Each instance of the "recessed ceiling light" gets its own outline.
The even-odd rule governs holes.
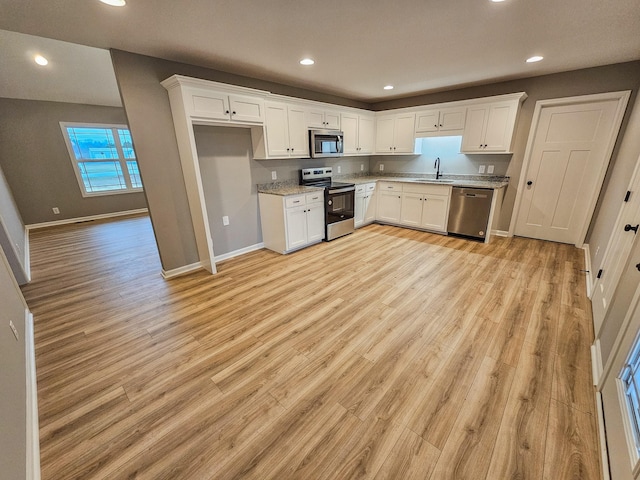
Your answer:
[[[48,64],[48,60],[44,57],[41,55],[36,55],[34,58],[34,60],[38,65],[45,66]]]
[[[127,5],[125,0],[100,0],[101,2],[106,4],[109,5],[119,7]]]
[[[391,85],[387,85],[383,87],[385,91],[386,90],[391,90],[395,87]]]
[[[528,63],[533,63],[541,61],[545,57],[539,56],[532,56],[525,61]]]
[[[500,3],[506,1],[504,0],[490,0],[494,3]]]
[[[308,65],[312,65],[316,62],[312,59],[308,58],[305,58],[300,61],[300,64],[308,66]]]

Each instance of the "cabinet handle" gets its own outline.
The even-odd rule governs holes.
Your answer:
[[[399,200],[401,197],[402,196],[398,196]]]
[[[527,186],[531,186],[533,182],[530,180],[528,181],[527,182]]]
[[[441,124],[438,126],[442,127],[444,125]]]
[[[236,111],[234,111],[233,110],[232,115],[236,115]]]
[[[390,150],[394,149],[392,148],[394,147],[390,147]]]
[[[635,235],[636,233],[637,235],[638,229],[640,226],[640,225],[632,226],[630,224],[626,224],[624,228],[624,230],[625,232],[634,231]]]
[[[296,200],[294,201],[292,202],[294,203],[300,203],[300,200]]]
[[[226,110],[225,113],[226,114],[228,115],[230,112],[229,110]]]
[[[639,272],[640,270],[640,264],[639,262],[636,266],[636,268]]]
[[[439,126],[436,124],[434,124],[434,127],[436,128]]]

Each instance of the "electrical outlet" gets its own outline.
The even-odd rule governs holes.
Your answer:
[[[19,341],[19,335],[17,330],[15,326],[11,320],[10,319],[9,325],[17,341],[18,339]]]
[[[380,164],[379,167],[379,171],[384,171],[384,164]]]
[[[364,164],[361,164],[360,167],[360,171],[364,171]]]
[[[276,180],[277,178],[277,172],[272,170],[271,175],[272,180]]]
[[[337,167],[337,173],[341,173],[341,167],[339,164]]]
[[[53,213],[57,215],[58,214],[60,214],[60,211],[58,207],[53,207],[52,209]]]
[[[491,174],[494,173],[494,165],[489,165],[487,168],[487,173]]]
[[[485,165],[480,165],[479,168],[479,173],[481,174],[485,173]]]
[[[229,224],[229,217],[227,216],[223,216],[222,219],[223,220],[223,224],[224,226],[228,226]]]

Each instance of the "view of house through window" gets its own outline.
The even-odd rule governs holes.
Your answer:
[[[102,195],[120,193],[125,193],[142,190],[142,184],[135,153],[130,132],[126,125],[73,124],[61,122],[61,128],[83,196]]]

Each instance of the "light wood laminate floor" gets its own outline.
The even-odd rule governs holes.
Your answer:
[[[370,225],[347,237],[284,256],[263,250],[219,263],[216,277],[200,272],[164,281],[148,217],[136,217],[31,231],[32,283],[22,289],[35,318],[42,479],[354,479],[511,479],[588,480],[601,478],[589,349],[592,339],[590,305],[585,293],[582,251],[571,246],[518,238],[494,238],[490,245],[388,226]]]

